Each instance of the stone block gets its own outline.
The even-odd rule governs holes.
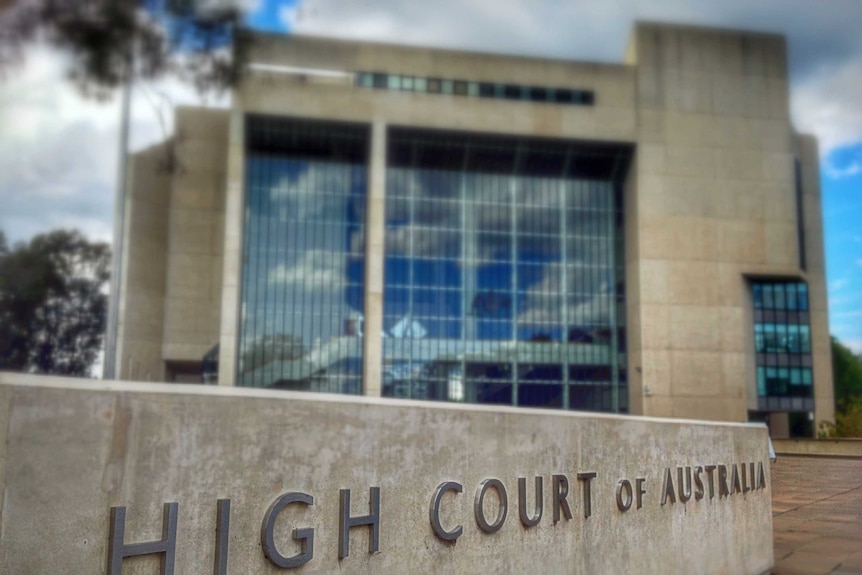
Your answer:
[[[790,186],[795,186],[795,175],[794,156],[789,153],[772,153],[763,155],[763,179],[779,184],[784,184]]]
[[[177,210],[170,211],[168,254],[211,254],[213,249],[214,225],[213,211],[186,210]]]
[[[722,353],[722,366],[723,394],[725,397],[739,400],[747,400],[749,393],[756,396],[755,377],[753,363],[749,366],[746,354],[742,352]]]
[[[693,218],[718,218],[727,217],[731,209],[732,195],[723,187],[723,182],[691,177],[666,177],[664,184],[664,208],[667,215],[687,216]],[[713,228],[715,222],[698,222]],[[709,230],[710,239],[716,239]],[[713,253],[708,248],[705,253]]]
[[[706,178],[712,178],[715,174],[715,169],[713,157],[713,152],[710,148],[700,147],[691,147],[669,146],[666,149],[665,164],[667,174],[673,176],[682,176]]]
[[[688,305],[709,306],[718,305],[720,300],[719,293],[719,271],[713,263],[671,261],[667,263],[667,301],[677,305]]]
[[[758,151],[727,149],[715,150],[715,176],[720,180],[728,179],[760,181],[764,179],[763,167],[764,163],[763,154]]]
[[[796,225],[776,222],[767,222],[765,226],[767,253],[767,263],[772,266],[797,267],[799,262],[798,255],[797,230]]]
[[[663,304],[668,302],[668,262],[662,260],[646,259],[642,259],[640,263],[640,299],[642,306],[645,304]]]
[[[672,305],[670,309],[671,350],[717,351],[721,349],[722,334],[721,325],[721,308],[706,306],[684,306]]]
[[[662,351],[671,349],[671,337],[670,306],[665,305],[647,304],[640,305],[642,343],[640,349],[647,350],[660,350]],[[648,353],[644,350],[644,354]]]
[[[725,352],[743,353],[753,348],[753,337],[752,335],[753,327],[751,323],[746,321],[746,315],[742,309],[743,302],[739,302],[739,307],[734,307],[724,306],[719,308],[720,318],[719,328],[721,339],[721,344],[720,349]]]
[[[671,365],[673,397],[677,401],[681,401],[686,397],[693,397],[702,398],[711,397],[715,398],[724,396],[723,375],[723,354],[717,352],[701,351],[683,351],[673,350],[671,354]],[[674,417],[704,418],[698,409],[681,410],[674,406]],[[738,419],[738,414],[733,416],[720,418],[726,420]],[[681,415],[686,411],[690,412],[686,415]],[[711,419],[716,419],[715,414]]]
[[[763,264],[766,260],[765,228],[763,223],[758,221],[732,220],[725,220],[720,223],[719,232],[719,255],[720,261],[751,264]]]

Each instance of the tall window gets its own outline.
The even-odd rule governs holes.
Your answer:
[[[755,344],[757,356],[757,383],[759,408],[768,411],[813,411],[813,389],[808,294],[807,284],[799,282],[769,282],[757,281],[753,286]]]
[[[625,313],[622,253],[623,243],[620,193],[630,151],[622,146],[586,146],[575,142],[491,137],[396,128],[390,129],[387,177],[383,365],[385,396],[593,410],[626,410],[625,359]]]
[[[252,116],[247,120],[246,181],[240,330],[237,385],[345,393],[361,393],[364,268],[364,235],[368,131],[367,126]]]

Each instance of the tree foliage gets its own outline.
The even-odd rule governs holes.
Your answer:
[[[107,297],[104,292],[109,276],[110,249],[105,243],[90,243],[78,232],[61,230],[37,236],[28,243],[19,243],[10,249],[0,250],[0,370],[75,376],[87,376],[102,347],[107,316]]]
[[[0,0],[0,72],[22,57],[24,47],[41,39],[60,49],[71,58],[70,76],[84,93],[97,97],[106,97],[131,76],[150,81],[168,75],[176,75],[195,84],[199,91],[224,89],[237,81],[249,37],[239,32],[242,15],[241,4],[231,0]],[[227,48],[233,43],[233,56]]]
[[[821,422],[817,437],[824,438],[862,438],[862,396],[856,396],[852,400],[845,402],[841,402],[835,416],[835,423],[825,421]]]
[[[832,336],[832,348],[834,389],[836,405],[849,402],[855,397],[862,397],[862,359]]]
[[[830,422],[821,422],[818,431],[818,436],[823,438],[862,437],[862,357],[856,355],[848,348],[832,337],[832,347],[834,390],[836,405],[836,415],[834,424]]]

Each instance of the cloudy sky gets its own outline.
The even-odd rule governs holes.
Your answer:
[[[789,38],[793,118],[796,128],[820,138],[832,332],[842,340],[862,352],[862,37],[858,27],[862,17],[862,0],[586,0],[298,0],[294,1],[244,0],[253,9],[248,23],[260,29],[528,55],[620,62],[633,21],[642,19],[781,32]],[[59,227],[77,227],[96,239],[110,240],[117,157],[119,103],[99,104],[82,99],[64,80],[63,57],[42,48],[28,52],[24,68],[0,81],[0,227],[12,241],[29,239],[33,234]],[[166,96],[171,103],[199,103],[192,91],[173,82],[137,89],[133,99],[133,146],[135,150],[165,137],[158,113],[164,114],[171,130]],[[225,105],[224,99],[208,105]]]

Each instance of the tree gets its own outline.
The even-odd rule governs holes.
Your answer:
[[[0,370],[75,376],[87,376],[102,347],[106,322],[107,296],[104,292],[109,276],[110,249],[105,243],[90,243],[78,232],[60,230],[34,237],[29,244],[20,243],[0,254]]]
[[[240,0],[0,0],[0,74],[13,62],[21,59],[24,47],[41,39],[62,50],[71,57],[70,77],[85,94],[105,98],[131,77],[152,80],[168,75],[176,75],[195,84],[199,91],[218,90],[234,85],[239,77],[249,37],[239,31],[242,15]],[[233,57],[226,47],[233,43]]]
[[[836,412],[835,423],[827,422],[821,422],[818,437],[823,438],[862,438],[862,395],[853,397],[850,401],[843,401],[839,404],[839,408]]]
[[[834,337],[832,337],[832,347],[834,390],[836,406],[849,402],[855,397],[862,397],[862,360]]]
[[[836,338],[832,336],[832,347],[834,390],[836,407],[836,414],[835,423],[827,422],[820,422],[818,436],[825,438],[854,437],[862,437],[862,359],[841,343]]]

